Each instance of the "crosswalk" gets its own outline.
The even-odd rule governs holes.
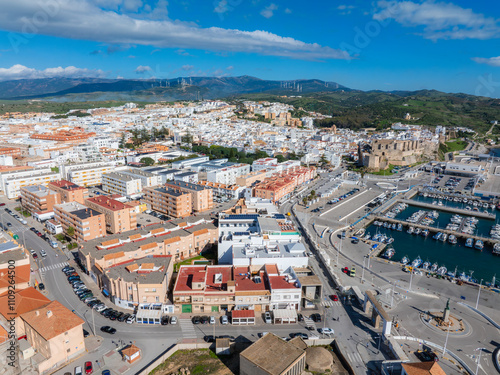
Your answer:
[[[179,319],[179,323],[184,338],[197,338],[197,337],[194,326],[191,320],[189,319]]]
[[[40,269],[39,271],[42,273],[44,273],[48,271],[53,270],[60,268],[62,268],[69,265],[68,262],[61,262],[61,263],[49,265]]]
[[[316,331],[316,327],[315,323],[312,319],[308,317],[304,317],[304,321],[307,327],[312,327],[314,331]]]
[[[357,363],[355,362],[362,363],[363,363],[363,361],[359,353],[347,353],[348,358],[351,363]]]
[[[341,302],[339,301],[323,301],[322,300],[321,305],[326,307],[327,306],[341,306]]]

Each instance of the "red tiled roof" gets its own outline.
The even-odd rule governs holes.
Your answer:
[[[106,209],[113,211],[118,211],[127,208],[123,203],[109,197],[100,195],[101,196],[91,197],[93,198],[88,198],[88,201],[98,205]]]
[[[284,276],[269,276],[268,278],[271,289],[289,289],[296,288],[294,284],[292,283],[287,282]]]
[[[26,283],[30,281],[30,274],[31,270],[29,264],[16,267],[14,278],[16,286],[18,284]],[[10,285],[10,281],[8,273],[8,269],[2,269],[0,272],[0,288],[6,288]]]
[[[0,296],[0,314],[4,316],[7,319],[14,317],[18,317],[20,315],[38,308],[45,305],[51,301],[38,291],[33,288],[34,287],[30,287],[16,292],[14,301],[14,307],[11,311],[8,304],[8,293],[6,292]]]
[[[232,311],[231,312],[231,316],[233,319],[236,318],[248,318],[255,317],[255,313],[254,310],[234,310]]]

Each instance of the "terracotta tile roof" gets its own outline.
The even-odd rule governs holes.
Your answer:
[[[134,264],[129,265],[125,267],[129,272],[134,272],[139,269],[139,266],[138,265],[134,263]]]
[[[198,236],[204,234],[209,233],[208,229],[207,228],[203,228],[205,229],[198,230],[194,232],[193,233],[194,236]]]
[[[46,340],[49,340],[74,328],[83,325],[84,321],[56,300],[49,303],[41,308],[22,314],[20,317]]]
[[[231,312],[231,316],[233,319],[236,318],[246,318],[255,317],[255,313],[254,310],[232,310]]]
[[[168,239],[167,238],[164,242],[165,245],[171,244],[177,242],[181,241],[180,240],[180,236],[178,236]]]
[[[129,240],[133,241],[138,239],[142,238],[142,235],[139,233],[135,234],[134,234],[130,236],[129,235]]]
[[[113,253],[104,255],[104,261],[106,261],[119,258],[124,256],[125,255],[123,251],[121,251],[119,252]]]
[[[157,234],[158,233],[162,233],[166,231],[165,228],[157,228],[152,230],[149,232],[153,235]]]
[[[428,362],[402,363],[404,369],[408,375],[447,375],[437,362],[430,361]]]
[[[38,308],[45,305],[51,301],[38,291],[31,287],[18,291],[16,291],[14,308],[13,310],[9,309],[8,302],[8,293],[6,292],[0,296],[0,314],[4,316],[7,320],[12,317],[17,317],[20,315]]]
[[[122,350],[122,355],[129,357],[130,357],[140,350],[138,347],[132,344]]]
[[[106,247],[119,244],[120,243],[120,239],[116,238],[114,239],[102,242],[101,245],[102,246]]]
[[[157,247],[157,243],[155,242],[154,242],[140,246],[141,251],[142,250],[145,250],[152,249]]]
[[[182,227],[186,227],[187,226],[187,222],[181,222],[177,225],[182,228]]]
[[[147,270],[153,270],[155,266],[154,263],[143,263],[140,268],[141,268],[141,272],[143,269],[144,271]]]
[[[31,270],[29,264],[16,267],[14,278],[16,285],[28,282],[30,281],[30,274]],[[8,269],[2,269],[0,272],[0,288],[7,288],[10,284],[9,280]]]
[[[8,334],[6,330],[0,324],[0,345],[8,340]]]

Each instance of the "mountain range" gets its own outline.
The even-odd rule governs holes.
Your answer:
[[[126,97],[149,100],[177,100],[210,99],[221,98],[240,94],[261,93],[267,93],[277,95],[297,95],[322,91],[328,92],[351,89],[334,82],[327,82],[315,79],[303,79],[292,81],[283,81],[265,80],[248,76],[238,77],[182,77],[171,79],[151,79],[143,80],[121,79],[79,78],[62,78],[26,79],[0,82],[0,99],[18,100],[23,99],[48,98],[58,98],[65,97],[70,100],[84,100],[92,98],[100,100],[107,99],[125,99]]]

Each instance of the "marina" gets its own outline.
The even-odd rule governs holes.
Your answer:
[[[400,263],[406,272],[415,264],[417,273],[427,272],[440,277],[448,277],[452,280],[477,283],[482,279],[485,285],[499,285],[496,279],[500,264],[500,211],[491,203],[483,202],[476,198],[460,196],[451,197],[441,194],[430,194],[426,196],[417,193],[410,199],[400,199],[387,209],[372,218],[366,230],[364,240],[372,244],[372,252],[384,259]]]

